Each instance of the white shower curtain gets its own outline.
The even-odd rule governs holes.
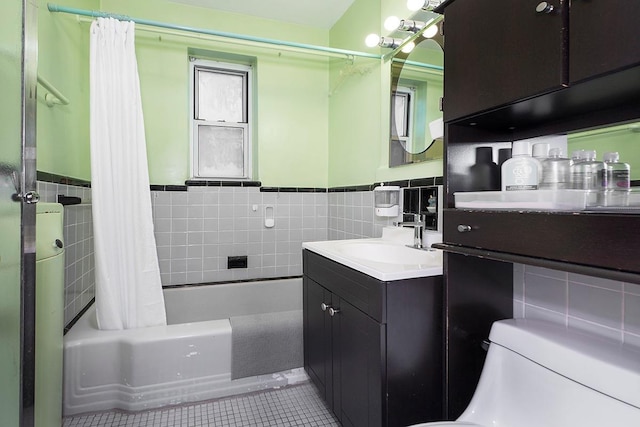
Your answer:
[[[90,31],[90,133],[96,288],[96,306],[99,329],[125,329],[167,324],[153,228],[145,136],[137,66],[134,47],[134,23],[100,18],[92,23]]]

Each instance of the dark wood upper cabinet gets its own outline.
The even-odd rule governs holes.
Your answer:
[[[480,0],[456,0],[446,8],[446,18],[444,26],[445,42],[444,119],[450,121],[505,105],[520,99],[524,99],[562,88],[567,82],[566,63],[567,59],[566,38],[566,0],[551,1],[556,5],[551,12],[536,12],[539,0],[502,0],[498,1]]]
[[[640,96],[640,39],[637,35],[637,19],[640,14],[640,3],[621,0],[552,0],[548,2],[525,0],[448,0],[438,8],[445,15],[444,34],[444,122],[476,126],[488,129],[526,132],[511,139],[580,129],[636,119],[640,110],[637,100]],[[554,7],[548,13],[540,10],[546,5]]]
[[[624,0],[573,0],[571,3],[569,33],[569,50],[570,54],[569,73],[571,83],[579,82],[583,80],[631,67],[640,63],[640,38],[638,32],[638,17],[640,17],[640,2]]]

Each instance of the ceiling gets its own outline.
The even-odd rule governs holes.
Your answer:
[[[172,2],[249,15],[312,27],[330,29],[346,11],[350,7],[354,0],[168,0]]]

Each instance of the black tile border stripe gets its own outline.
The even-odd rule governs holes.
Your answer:
[[[261,181],[220,181],[198,180],[185,180],[185,186],[195,186],[218,187],[261,187]]]
[[[168,285],[163,285],[162,288],[166,289],[187,288],[205,286],[211,286],[231,284],[238,283],[261,282],[270,282],[282,280],[295,279],[300,279],[304,276],[300,275],[295,275],[293,276],[282,276],[278,277],[258,278],[236,280],[232,280],[215,282],[207,282],[186,284]]]
[[[69,177],[41,171],[37,171],[37,181],[48,182],[58,184],[69,185],[90,188],[92,183],[89,181]]]
[[[66,335],[67,333],[77,322],[95,302],[95,298],[94,296],[87,304],[67,325],[66,324],[63,330],[63,335]]]
[[[303,193],[332,193],[366,191],[371,191],[376,187],[380,185],[392,185],[402,187],[421,187],[439,185],[443,185],[443,176],[421,178],[406,180],[379,182],[367,185],[346,186],[325,188],[303,187],[263,187],[260,181],[219,181],[187,180],[184,185],[150,185],[150,191],[178,191],[183,192],[188,191],[188,187],[237,187],[258,188],[262,192]],[[72,185],[90,188],[91,182],[74,178],[38,171],[37,176],[37,181],[49,182],[59,184]],[[632,181],[632,186],[640,186],[640,181]]]
[[[260,190],[262,192],[266,192],[301,193],[326,193],[328,189],[324,188],[315,188],[303,187],[299,188],[295,187],[261,187]]]

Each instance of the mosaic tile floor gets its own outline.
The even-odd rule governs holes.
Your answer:
[[[158,409],[150,411],[134,413],[119,411],[107,412],[64,418],[63,427],[219,427],[234,427],[301,426],[340,426],[312,384],[308,383],[279,389],[259,392],[193,404]]]

